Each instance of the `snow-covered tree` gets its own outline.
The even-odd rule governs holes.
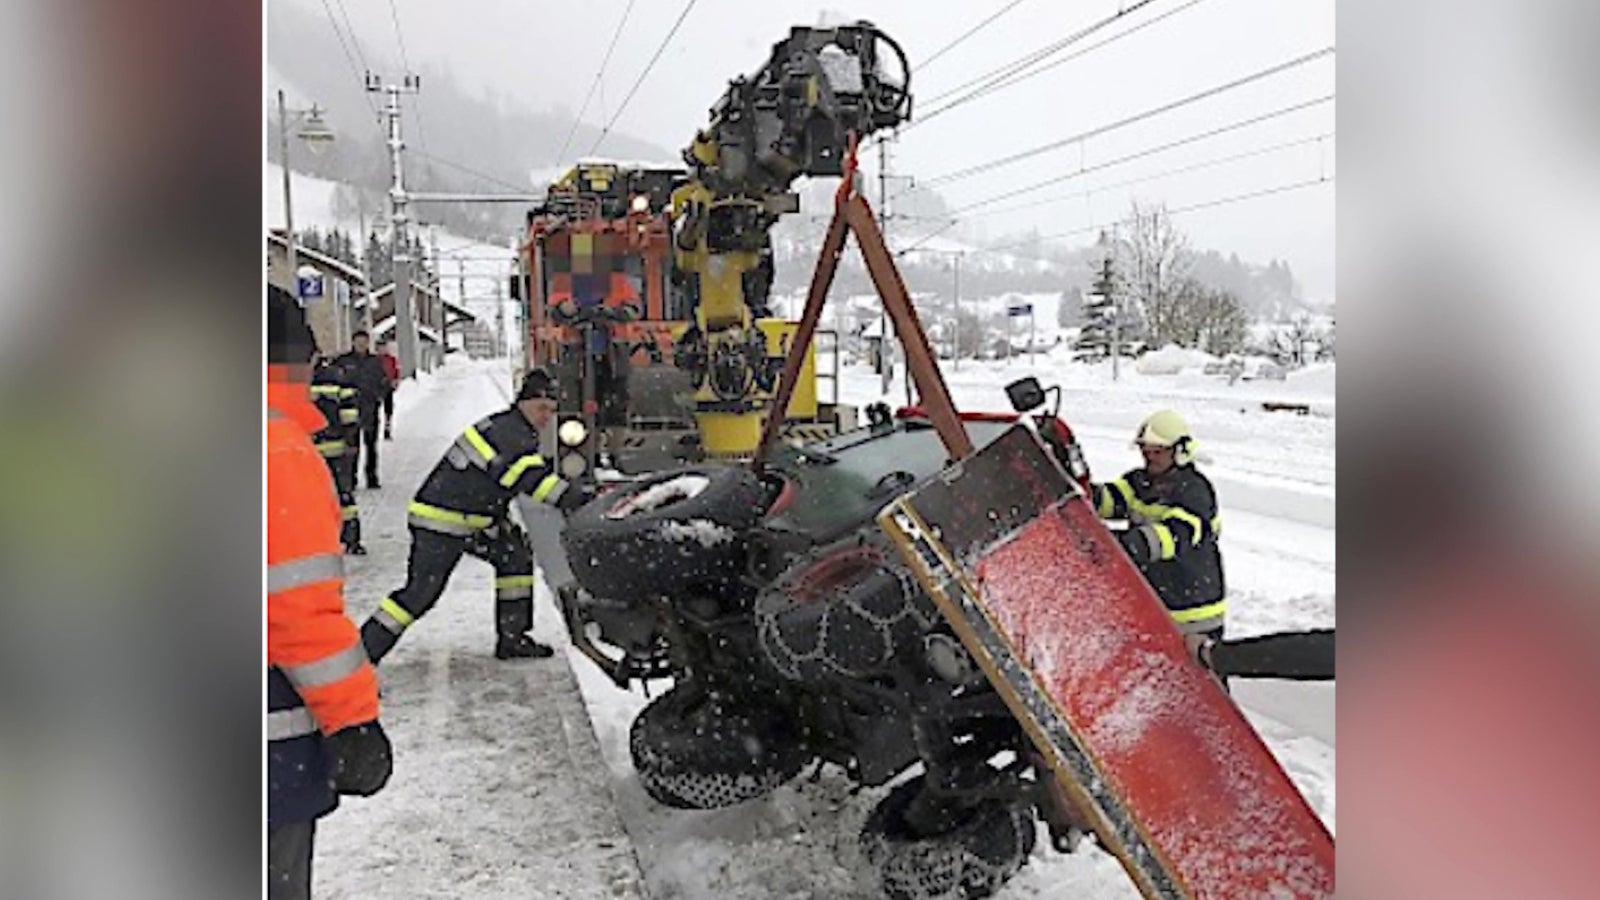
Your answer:
[[[1242,351],[1248,336],[1249,320],[1238,298],[1229,292],[1208,287],[1196,281],[1188,281],[1180,294],[1183,300],[1182,315],[1192,342],[1185,345],[1195,347],[1216,356],[1224,356]]]
[[[1317,361],[1331,361],[1335,359],[1336,334],[1335,321],[1330,319],[1327,323],[1318,333],[1317,338],[1319,346],[1317,356]]]
[[[1107,235],[1102,233],[1100,243],[1104,255],[1094,269],[1090,289],[1080,295],[1080,317],[1082,325],[1079,337],[1074,346],[1074,359],[1094,361],[1107,358],[1111,353],[1116,321],[1116,296],[1117,288],[1113,250]]]
[[[1125,322],[1125,326],[1136,329],[1140,323],[1147,332],[1150,343],[1159,346],[1172,341],[1184,330],[1178,294],[1189,273],[1190,255],[1186,237],[1174,227],[1164,205],[1146,206],[1135,201],[1120,227],[1121,231],[1115,242],[1117,274],[1131,314],[1137,314],[1142,322]]]

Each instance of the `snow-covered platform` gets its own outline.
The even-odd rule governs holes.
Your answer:
[[[609,898],[645,896],[638,864],[616,809],[607,768],[565,653],[551,659],[504,662],[493,659],[493,575],[487,564],[464,558],[440,603],[406,635],[380,668],[383,722],[395,746],[395,774],[386,789],[371,800],[347,799],[340,810],[320,823],[313,884],[318,898]],[[452,360],[448,366],[403,387],[397,397],[395,440],[382,445],[382,489],[357,491],[370,556],[348,558],[348,613],[358,621],[403,581],[408,550],[405,506],[427,472],[462,428],[505,404],[510,378],[505,364]],[[560,622],[541,588],[535,630],[542,640],[556,639]]]
[[[383,665],[384,720],[396,745],[396,773],[388,789],[370,801],[352,800],[320,825],[315,888],[318,898],[650,897],[654,900],[833,898],[871,900],[879,895],[856,844],[857,831],[885,788],[858,790],[832,766],[799,778],[763,798],[728,809],[703,812],[671,810],[651,802],[633,774],[627,748],[628,723],[647,701],[641,691],[622,692],[569,646],[544,586],[537,588],[535,635],[562,651],[550,660],[497,663],[492,651],[492,574],[487,564],[464,559],[440,604],[407,636]],[[1334,428],[1329,397],[1313,396],[1331,415],[1287,416],[1260,411],[1257,385],[1228,386],[1197,378],[1126,375],[1116,384],[1105,373],[1042,355],[1038,364],[968,364],[947,373],[958,404],[971,409],[1006,409],[1003,384],[1026,373],[1067,388],[1062,414],[1072,422],[1098,475],[1117,474],[1138,461],[1129,439],[1138,420],[1158,406],[1179,408],[1202,435],[1206,471],[1217,481],[1227,523],[1223,543],[1231,597],[1230,634],[1334,625]],[[452,359],[446,367],[405,386],[398,397],[396,441],[384,445],[383,490],[358,492],[371,556],[349,560],[351,616],[360,618],[403,579],[407,548],[404,506],[429,468],[464,426],[506,403],[510,363]],[[1335,823],[1334,684],[1236,681],[1235,695],[1275,755],[1331,829]],[[1041,841],[1030,863],[997,896],[997,900],[1109,900],[1139,896],[1116,861],[1105,853],[1058,854]],[[841,374],[842,399],[862,405],[881,396],[877,375],[851,367]],[[888,399],[904,398],[897,383]]]

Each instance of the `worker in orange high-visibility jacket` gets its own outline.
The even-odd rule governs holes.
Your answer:
[[[372,795],[386,783],[392,768],[390,744],[379,723],[378,683],[353,623],[344,613],[339,508],[332,479],[310,436],[327,425],[324,416],[311,402],[309,387],[312,340],[301,309],[286,292],[269,287],[268,310],[266,623],[267,645],[266,719],[268,802],[267,895],[274,900],[309,898],[315,820],[336,808],[339,794]]]

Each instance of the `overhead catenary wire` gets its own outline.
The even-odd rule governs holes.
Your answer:
[[[948,43],[936,50],[926,58],[912,67],[913,73],[921,70],[979,32],[993,22],[1025,1],[1023,0],[1012,0],[1008,4],[996,12],[988,16]]]
[[[1012,206],[969,214],[964,219],[957,217],[967,210],[984,204],[973,204],[950,212],[953,218],[938,229],[924,236],[899,252],[912,253],[956,225],[968,219],[1013,212],[1064,201],[1085,199],[1097,194],[1121,189],[1207,169],[1296,147],[1319,144],[1335,135],[1332,131],[1266,146],[1161,171],[1111,184],[1101,185],[1071,194],[1059,195]],[[1107,168],[1149,155],[1156,150],[1147,150],[1069,174],[1076,176]]]
[[[1334,48],[1329,46],[1233,80],[1068,137],[927,179],[921,182],[922,186],[947,183],[990,172],[1026,159],[1136,124],[1282,73],[1333,54]]]
[[[1254,158],[1289,149],[1319,143],[1334,136],[1334,132],[1330,131],[1311,136],[1214,158],[1111,184],[1099,186],[1070,194],[1058,195],[1011,206],[971,213],[969,218],[1011,213],[1050,204],[1079,199],[1096,194],[1115,190]]]
[[[612,128],[622,115],[630,102],[685,20],[699,0],[688,0],[684,7],[656,50],[598,136],[587,152],[592,156],[610,133]]]
[[[1040,180],[959,207],[950,214],[957,215],[1030,193],[1097,171],[1182,147],[1283,117],[1334,101],[1336,94],[1329,94],[1292,104],[1169,141],[1090,166]]]
[[[412,70],[400,20],[394,0],[388,0],[389,8],[403,67],[408,75],[416,73]],[[416,116],[418,143],[425,152],[427,147],[426,132],[419,93],[413,93],[411,97],[413,110]]]
[[[361,87],[363,101],[373,116],[371,121],[381,136],[382,130],[379,124],[379,112],[372,99],[365,91],[365,59],[360,50],[359,42],[355,42],[355,36],[354,31],[350,29],[350,41],[354,42],[356,48],[354,56],[328,0],[322,0],[323,7],[343,53],[357,82]],[[357,65],[357,57],[361,58],[361,64]],[[347,15],[345,28],[349,28]]]
[[[389,7],[400,53],[402,64],[408,72],[411,71],[406,45],[404,41],[403,32],[394,0],[389,0]]]
[[[1163,210],[1168,216],[1175,216],[1205,209],[1213,208],[1332,183],[1336,180],[1332,174],[1320,177],[1202,202],[1182,207]],[[995,245],[985,248],[974,248],[974,252],[997,252],[1039,241],[1055,240],[1102,231],[1122,221],[1118,220],[1045,235],[1033,236],[1022,240]]]
[[[1054,55],[1106,27],[1138,11],[1157,0],[1138,0],[1130,6],[1120,7],[1116,12],[1090,23],[1077,31],[1034,50],[922,101],[925,104],[936,104],[949,97],[964,93],[970,89],[1007,78]]]
[[[1042,61],[1103,28],[1137,11],[1155,0],[1140,0],[1131,6],[1124,8],[1071,34],[935,96],[924,102],[936,103],[942,99],[962,92],[976,85],[983,85],[974,91],[986,92],[992,89],[992,85],[984,84],[992,80],[998,83],[1025,71],[1027,67]],[[897,127],[893,133],[895,137],[910,132],[926,120],[960,104],[954,102],[935,109],[931,116],[920,116],[902,127]],[[888,138],[880,133],[867,137],[862,143],[862,149]],[[889,196],[890,202],[914,190],[917,186],[913,184]],[[968,102],[979,97],[963,97],[960,102]],[[1190,5],[1201,0],[1190,0]],[[1079,53],[1070,58],[1084,55]]]
[[[558,163],[564,159],[583,117],[600,85],[621,34],[637,0],[628,0],[626,7],[616,27],[591,85],[556,157]]]
[[[417,156],[446,167],[474,176],[497,185],[521,192],[529,191],[529,185],[520,185],[472,167],[422,151],[415,151]]]
[[[1164,20],[1194,7],[1205,0],[1188,0],[1182,4],[1095,43],[1077,50],[1067,55],[1026,71],[1020,70],[973,89],[943,105],[921,115],[903,129],[902,133],[910,131],[952,110],[989,96],[1058,67],[1137,33]],[[1125,13],[1091,26],[1089,34],[1121,18]],[[1075,40],[1088,35],[1075,36]],[[951,92],[946,92],[943,96],[949,96]]]
[[[349,16],[348,11],[344,4],[343,0],[333,0],[338,9],[345,28],[349,35],[351,43],[355,50],[356,55],[360,61],[363,73],[372,70],[366,58],[358,36]]]

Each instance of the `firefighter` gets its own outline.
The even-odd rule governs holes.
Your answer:
[[[312,340],[301,309],[286,291],[269,287],[268,310],[266,619],[267,631],[266,718],[268,802],[267,896],[276,900],[309,898],[315,821],[337,807],[339,794],[370,796],[384,786],[392,770],[391,746],[379,722],[378,682],[353,624],[343,613],[342,557],[338,549],[338,515],[333,484],[310,435],[325,426],[325,417],[311,404],[308,387]]]
[[[524,495],[567,511],[587,500],[586,491],[569,484],[553,471],[553,461],[541,456],[538,435],[556,414],[557,384],[544,369],[533,369],[525,376],[513,405],[468,427],[435,466],[407,508],[411,540],[406,585],[383,600],[362,627],[362,639],[372,660],[377,662],[393,647],[405,630],[435,604],[464,552],[489,562],[495,569],[496,658],[549,657],[553,649],[531,639],[535,562],[526,534],[509,520],[509,502]]]
[[[1195,442],[1187,424],[1175,411],[1163,410],[1151,414],[1139,426],[1134,441],[1146,464],[1107,484],[1093,484],[1092,499],[1101,518],[1127,520],[1131,527],[1118,535],[1124,548],[1162,600],[1182,632],[1220,639],[1224,630],[1226,606],[1222,563],[1218,542],[1220,523],[1214,489],[1208,479],[1194,467]]]
[[[341,369],[328,358],[319,356],[313,371],[310,391],[313,401],[326,418],[326,426],[312,437],[333,478],[341,510],[340,540],[346,553],[364,556],[367,552],[361,542],[361,524],[355,494],[355,474],[356,462],[354,441],[358,440],[359,414],[356,389],[346,383]]]

